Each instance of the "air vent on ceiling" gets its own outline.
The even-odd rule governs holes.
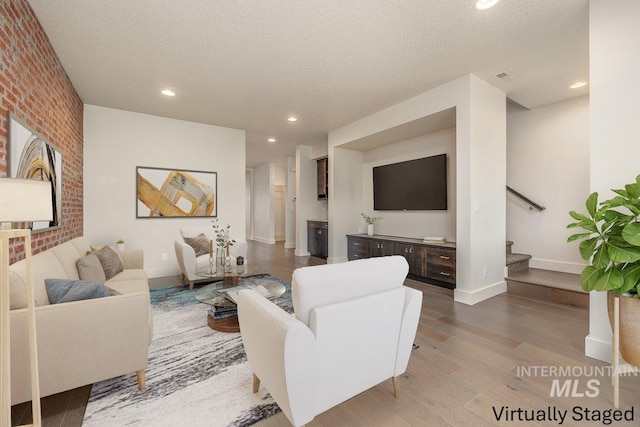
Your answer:
[[[509,78],[511,76],[506,72],[501,72],[497,74],[496,73],[496,77],[504,80]]]

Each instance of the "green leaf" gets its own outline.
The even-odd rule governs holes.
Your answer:
[[[579,251],[583,259],[589,260],[593,254],[599,239],[598,237],[595,237],[584,241],[579,244]]]
[[[605,244],[607,248],[608,254],[611,260],[616,263],[629,263],[634,262],[640,260],[640,248],[630,246],[622,244],[618,242],[611,239]]]
[[[628,194],[625,190],[619,189],[612,189],[613,192],[622,196],[626,198],[628,198]]]
[[[625,185],[625,189],[627,192],[629,196],[629,198],[638,198],[640,195],[640,188],[637,183],[631,183],[633,184],[629,184]]]
[[[633,245],[640,246],[640,223],[634,222],[626,225],[622,231],[622,236],[624,240]]]
[[[636,182],[639,186],[640,184],[640,176],[639,174],[636,178]]]
[[[591,264],[597,268],[605,268],[609,265],[610,261],[609,257],[608,252],[605,247],[601,245],[595,249]]]
[[[567,242],[570,242],[586,237],[590,236],[594,233],[581,233],[577,234],[574,234],[568,237]]]
[[[575,228],[579,227],[592,232],[597,232],[597,230],[596,226],[594,222],[590,220],[584,220],[586,221],[581,221],[576,223],[572,223],[567,225],[567,228]]]
[[[622,287],[624,283],[624,279],[620,271],[616,268],[612,267],[601,276],[597,281],[595,285],[594,290],[603,291],[612,290],[616,290]]]
[[[622,272],[624,279],[624,283],[620,291],[623,292],[627,292],[634,288],[640,279],[640,264],[631,264],[630,266],[622,270]]]
[[[594,192],[587,198],[586,203],[587,212],[593,217],[597,209],[598,201],[598,193]]]
[[[592,266],[588,266],[584,268],[584,269],[581,275],[581,281],[582,287],[587,293],[595,289],[596,284],[604,272],[604,268],[596,268]]]
[[[591,221],[591,219],[583,214],[579,213],[575,211],[570,211],[569,214],[571,217],[578,221]]]
[[[617,207],[622,206],[627,202],[626,198],[619,196],[617,196],[613,198],[606,201],[602,203],[603,206],[608,207]]]

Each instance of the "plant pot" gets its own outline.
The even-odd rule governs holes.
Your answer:
[[[630,297],[620,296],[620,353],[622,358],[627,362],[637,367],[640,367],[640,299]],[[614,299],[617,295],[611,292],[607,292],[609,320],[613,331],[613,315]]]
[[[125,244],[123,243],[117,243],[116,246],[117,249],[121,251],[125,250]]]
[[[368,224],[367,233],[370,237],[371,236],[374,234],[374,224]]]

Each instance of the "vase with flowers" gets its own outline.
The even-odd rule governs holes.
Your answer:
[[[374,223],[379,220],[383,219],[384,218],[380,217],[369,216],[362,212],[361,214],[365,221],[368,225],[367,230],[367,234],[371,237],[374,233]]]
[[[215,235],[215,241],[218,248],[217,265],[223,270],[225,275],[229,274],[231,271],[230,255],[229,250],[231,246],[235,243],[235,240],[231,238],[230,231],[230,225],[222,226],[219,223],[218,217],[212,221]]]

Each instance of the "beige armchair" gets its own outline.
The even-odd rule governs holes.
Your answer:
[[[197,257],[193,248],[184,241],[185,238],[189,238],[196,237],[203,234],[211,240],[215,239],[214,232],[212,227],[182,227],[180,231],[183,240],[176,240],[174,244],[177,259],[182,275],[183,284],[186,281],[189,285],[190,290],[194,288],[195,281],[204,279],[204,277],[198,276],[198,272],[205,271],[209,264],[209,254],[202,255]],[[237,257],[241,256],[246,259],[247,253],[247,242],[243,240],[239,241],[237,239],[235,243],[230,249],[230,254],[233,263]],[[217,249],[214,243],[214,253]]]
[[[292,424],[297,427],[308,423],[317,415],[388,379],[392,379],[394,395],[398,395],[399,377],[407,368],[420,316],[422,300],[422,292],[402,285],[409,270],[407,261],[401,255],[366,259],[344,263],[298,268],[293,273],[292,292],[295,315],[289,314],[253,290],[241,290],[238,297],[239,321],[245,350],[254,375],[253,388],[256,393],[261,383],[266,388]]]

